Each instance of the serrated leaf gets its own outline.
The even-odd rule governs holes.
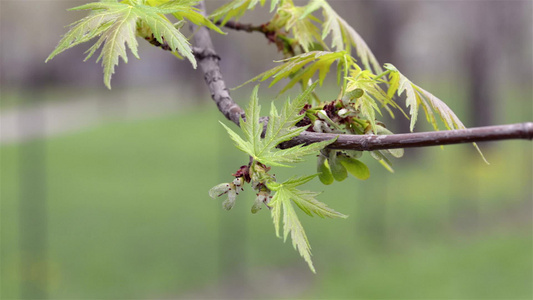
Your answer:
[[[265,4],[266,0],[234,0],[216,9],[210,16],[215,22],[220,21],[222,26],[228,21],[232,19],[238,20],[247,10],[253,10],[259,3],[262,7]],[[277,0],[276,3],[280,0]]]
[[[301,54],[282,61],[282,64],[258,75],[238,87],[237,88],[254,81],[264,81],[270,78],[273,79],[269,86],[272,86],[281,80],[287,78],[291,79],[289,83],[280,91],[280,94],[286,91],[299,82],[304,86],[308,86],[309,81],[318,71],[318,84],[322,84],[333,63],[337,61],[339,72],[347,74],[347,70],[356,63],[351,56],[346,52],[313,51]]]
[[[280,2],[281,1],[285,1],[283,0],[271,0],[271,3],[270,12],[274,11],[274,10],[276,7]]]
[[[288,198],[281,198],[286,200],[282,200],[283,207],[284,213],[283,219],[284,227],[284,242],[290,233],[293,247],[295,248],[308,264],[309,267],[313,273],[317,273],[313,265],[311,258],[311,248],[303,227],[300,222],[295,212],[293,207]],[[283,191],[279,191],[284,196],[282,197],[287,197]]]
[[[308,100],[310,94],[316,85],[316,83],[302,93],[296,98],[292,102],[286,101],[279,116],[275,106],[272,102],[271,116],[268,124],[263,142],[265,149],[271,149],[280,143],[294,137],[297,131],[290,128],[303,119],[304,115],[299,113]]]
[[[263,128],[262,124],[259,123],[260,113],[261,107],[258,103],[258,86],[256,86],[252,92],[251,100],[245,110],[246,121],[241,119],[240,126],[244,133],[248,141],[251,146],[252,152],[248,153],[253,157],[257,156],[261,145],[261,135]]]
[[[338,51],[346,50],[349,54],[352,46],[355,47],[357,54],[365,68],[369,70],[373,69],[378,74],[382,72],[381,66],[364,40],[343,18],[341,18],[325,0],[313,0],[308,5],[302,18],[321,7],[324,18],[322,34],[322,39],[324,39],[331,34],[332,38],[332,46]]]
[[[315,197],[319,195],[319,193],[308,191],[303,191],[296,188],[298,186],[317,176],[315,175],[304,177],[295,177],[288,180],[282,184],[282,189],[284,189],[288,195],[291,200],[303,211],[307,214],[311,216],[315,214],[320,217],[324,218],[325,217],[333,218],[338,217],[343,218],[347,218],[347,216],[336,211],[330,208],[325,204],[316,200]]]
[[[322,7],[324,1],[322,0],[311,0],[305,7],[304,13],[302,14],[301,18],[305,18],[308,15],[314,12]]]
[[[302,17],[305,12],[306,7],[295,6],[292,1],[285,1],[278,9],[276,14],[270,22],[270,24],[276,28],[285,28],[286,31],[292,31],[293,37],[302,47],[307,53],[314,42],[323,43],[320,33],[318,29],[312,21],[319,21],[311,15],[309,15]]]
[[[406,104],[410,109],[411,121],[410,130],[413,131],[418,111],[418,106],[421,104],[425,111],[427,119],[433,126],[435,130],[439,129],[435,118],[434,111],[438,113],[447,129],[466,129],[464,125],[450,108],[442,101],[429,92],[421,88],[413,83],[401,73],[391,64],[385,64],[385,68],[390,71],[389,78],[389,82],[391,82],[388,93],[389,95],[393,95],[395,93],[399,96],[405,92],[406,94]]]
[[[269,156],[264,158],[260,161],[268,165],[278,166],[282,166],[286,167],[289,166],[281,163],[294,163],[301,162],[304,156],[315,154],[319,151],[335,141],[335,139],[325,141],[311,144],[305,146],[299,145],[290,148],[279,150],[274,152]]]
[[[399,97],[405,90],[406,96],[406,104],[410,109],[411,121],[410,130],[413,131],[418,112],[418,106],[422,105],[426,115],[427,120],[431,123],[435,130],[439,130],[435,116],[434,111],[438,114],[448,130],[459,129],[466,129],[465,125],[460,120],[452,110],[441,100],[429,92],[414,84],[393,65],[388,63],[384,65],[385,69],[389,70],[389,82],[390,82],[388,94],[391,95],[397,94]],[[481,156],[485,163],[489,164],[476,143],[473,143],[473,145]]]
[[[253,148],[250,142],[243,140],[239,135],[224,124],[225,123],[220,122],[221,125],[225,128],[229,135],[231,139],[235,142],[235,146],[240,150],[244,152],[248,153],[253,151]]]
[[[381,115],[380,107],[378,103],[394,118],[394,114],[390,107],[396,108],[403,113],[403,111],[399,105],[382,89],[381,85],[383,82],[375,75],[368,70],[362,70],[355,65],[347,79],[348,82],[346,90],[346,94],[350,96],[357,96],[355,103],[355,108],[360,110],[363,117],[370,122],[374,133],[376,132],[375,116],[375,112],[377,112]]]
[[[153,5],[163,14],[171,14],[179,20],[187,19],[196,25],[205,26],[221,34],[226,34],[210,20],[198,11],[198,9],[194,6],[198,4],[199,0],[172,0],[163,2],[159,5]]]
[[[195,68],[196,62],[188,41],[170,21],[160,14],[160,8],[139,4],[137,0],[130,3],[119,3],[108,1],[104,2],[95,2],[76,7],[70,10],[91,10],[90,15],[71,25],[71,29],[63,37],[56,48],[49,56],[46,62],[65,50],[99,36],[101,36],[88,51],[87,59],[91,57],[97,49],[103,46],[97,61],[102,60],[104,71],[104,82],[109,89],[111,77],[120,58],[127,62],[126,44],[135,57],[139,58],[137,51],[138,44],[136,38],[137,24],[142,23],[150,27],[156,39],[161,43],[166,42],[173,51],[177,51],[189,59]],[[176,5],[172,8],[168,8],[164,11],[171,14],[186,8],[182,6]]]
[[[287,100],[279,116],[273,103],[271,107],[271,113],[264,138],[260,138],[264,126],[259,122],[260,110],[258,103],[257,92],[258,86],[255,87],[250,102],[245,111],[246,117],[246,121],[241,121],[241,125],[245,138],[244,140],[237,134],[231,130],[226,126],[224,126],[239,149],[251,156],[254,160],[262,163],[266,165],[277,166],[288,166],[282,163],[293,163],[302,161],[303,156],[315,153],[333,142],[335,139],[307,145],[300,145],[282,150],[275,148],[281,143],[289,140],[297,136],[307,128],[293,126],[305,116],[299,114],[299,113],[316,84],[313,84],[293,101]]]
[[[347,216],[333,210],[323,203],[316,200],[317,193],[299,190],[296,187],[314,178],[316,175],[292,178],[282,183],[275,186],[269,186],[269,188],[275,188],[276,192],[268,205],[272,208],[271,213],[275,228],[276,234],[279,238],[279,223],[281,215],[281,211],[283,208],[283,218],[284,228],[283,230],[284,242],[290,233],[292,244],[308,264],[310,269],[314,272],[316,272],[312,263],[311,257],[310,246],[306,235],[292,204],[293,202],[306,213],[310,215],[316,214],[321,217],[340,218],[346,218]]]

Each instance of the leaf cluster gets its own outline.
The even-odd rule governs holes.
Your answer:
[[[257,95],[257,85],[252,94],[251,100],[246,109],[246,120],[241,120],[240,125],[244,135],[243,138],[223,124],[228,133],[235,143],[237,148],[251,156],[252,160],[249,168],[252,185],[258,192],[258,197],[252,208],[253,214],[260,209],[258,205],[265,203],[270,208],[277,236],[279,237],[279,226],[281,218],[281,212],[283,211],[284,241],[290,234],[293,245],[308,264],[311,270],[315,272],[311,259],[310,246],[306,235],[293,206],[293,203],[310,216],[314,214],[323,217],[338,217],[345,218],[346,216],[331,209],[327,205],[316,200],[317,193],[298,189],[297,187],[308,182],[319,174],[303,177],[294,177],[282,183],[278,183],[275,178],[267,173],[271,168],[266,165],[288,167],[287,163],[293,163],[301,161],[304,156],[317,153],[335,140],[326,141],[305,146],[301,145],[286,149],[276,149],[279,144],[295,137],[308,127],[294,127],[305,116],[301,112],[316,84],[316,83],[305,90],[302,94],[292,101],[287,100],[279,113],[273,102],[272,104],[264,136],[262,138],[263,125],[260,121],[260,108]],[[225,183],[216,186],[211,190],[210,195],[223,195],[230,185]],[[270,197],[264,196],[273,193]]]
[[[354,48],[364,67],[368,69],[373,68],[375,72],[380,73],[382,72],[381,66],[362,37],[341,17],[337,13],[325,0],[310,0],[307,5],[301,6],[296,6],[292,0],[271,0],[270,12],[275,11],[274,15],[268,24],[269,28],[276,31],[283,29],[292,33],[293,38],[293,42],[300,46],[304,52],[315,50],[330,50],[324,41],[327,37],[331,35],[331,48],[337,51],[345,51],[350,54],[353,47]],[[239,19],[248,10],[253,10],[259,3],[262,7],[266,2],[266,0],[234,0],[217,9],[209,16],[216,21],[220,21],[222,25],[231,19]],[[318,10],[322,11],[322,19],[317,18],[312,14]]]
[[[267,0],[234,0],[226,4],[225,4],[214,11],[210,16],[215,22],[219,22],[223,25],[233,18],[237,20],[244,15],[245,11],[252,10],[259,4],[263,7]],[[276,7],[279,2],[285,0],[271,0],[271,11],[273,11]]]
[[[261,108],[258,102],[257,92],[258,86],[254,88],[250,102],[245,111],[246,116],[246,120],[241,119],[240,126],[246,139],[241,138],[238,134],[222,123],[228,133],[235,143],[237,148],[251,156],[254,160],[266,165],[279,166],[287,166],[286,163],[293,163],[301,161],[302,157],[317,152],[334,141],[325,141],[304,146],[300,145],[286,149],[279,149],[275,148],[281,143],[290,140],[305,131],[306,127],[294,127],[296,123],[303,119],[304,115],[299,113],[303,107],[307,102],[311,92],[317,84],[314,84],[292,101],[288,100],[283,107],[280,114],[273,102],[271,105],[270,115],[264,138],[261,137],[263,130],[263,126],[260,120],[260,112]]]
[[[393,65],[387,62],[384,66],[389,72],[389,85],[388,96],[391,97],[395,94],[399,96],[404,93],[406,94],[406,106],[410,108],[411,123],[410,124],[410,130],[413,131],[417,118],[419,106],[423,108],[428,122],[433,126],[435,130],[439,130],[436,118],[435,113],[439,115],[445,126],[448,130],[459,129],[466,129],[466,127],[452,110],[441,100],[432,94],[413,83],[405,76]],[[476,143],[472,143],[485,162],[488,163],[481,151]]]
[[[307,87],[314,75],[318,72],[318,81],[321,86],[327,75],[330,71],[333,63],[337,62],[337,77],[339,81],[343,78],[343,85],[345,86],[349,69],[355,64],[354,58],[345,51],[336,52],[322,51],[312,51],[279,61],[282,64],[260,74],[246,82],[242,85],[255,81],[263,82],[270,78],[273,79],[269,86],[269,88],[283,79],[290,78],[289,83],[284,86],[280,93],[283,93],[299,82],[303,87]]]
[[[202,15],[193,6],[197,4],[199,0],[130,0],[118,2],[114,0],[90,3],[76,7],[69,10],[89,10],[90,12],[88,16],[70,25],[70,30],[64,35],[55,49],[46,60],[47,61],[64,51],[75,46],[99,37],[95,44],[89,48],[85,60],[87,60],[102,46],[101,52],[96,61],[101,61],[104,69],[104,82],[108,88],[111,88],[110,83],[112,75],[121,57],[127,64],[126,46],[135,57],[139,59],[136,36],[139,35],[144,38],[153,36],[160,44],[167,43],[172,51],[187,58],[196,69],[196,61],[192,51],[191,46],[187,39],[179,30],[182,20],[187,19],[196,24],[206,26],[218,32],[223,33],[213,23]],[[180,21],[175,25],[164,15],[172,15]]]

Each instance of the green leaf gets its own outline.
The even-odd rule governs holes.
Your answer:
[[[364,180],[368,179],[370,176],[370,172],[368,168],[365,164],[358,160],[344,155],[340,155],[339,154],[338,159],[342,165],[346,168],[347,171],[355,177],[359,179]]]
[[[466,129],[465,125],[460,120],[450,108],[441,100],[429,92],[414,84],[401,73],[399,71],[396,67],[389,63],[384,65],[385,69],[391,71],[389,74],[389,80],[390,84],[388,94],[391,95],[397,94],[399,97],[405,90],[406,96],[406,105],[411,108],[410,111],[411,119],[410,130],[413,131],[418,112],[418,106],[422,105],[426,115],[427,120],[432,124],[435,130],[439,130],[435,116],[434,111],[438,114],[448,130],[459,129]],[[473,143],[473,145],[481,156],[485,163],[489,164],[476,143]]]
[[[389,171],[389,172],[394,173],[394,171],[392,167],[392,163],[390,161],[381,150],[375,150],[377,151],[372,151],[370,152],[371,156],[379,162],[383,167]]]
[[[159,14],[156,9],[148,6],[139,6],[136,12],[139,18],[149,26],[153,33],[155,38],[161,43],[167,42],[172,50],[176,50],[181,54],[189,59],[195,69],[196,67],[196,61],[191,49],[190,44],[184,35],[176,29],[172,23],[167,19]],[[176,5],[172,8],[167,9],[168,13],[182,10],[186,10],[190,7],[185,7]],[[185,15],[187,13],[181,12]]]
[[[291,1],[287,1],[279,7],[276,14],[270,22],[270,24],[276,28],[285,28],[286,31],[292,31],[293,37],[302,47],[306,53],[308,52],[315,42],[321,43],[325,46],[322,40],[319,30],[312,21],[319,21],[311,15],[302,18],[306,8],[305,7],[295,6]]]
[[[292,201],[307,214],[311,216],[315,214],[321,217],[340,218],[348,217],[330,208],[325,204],[314,199],[318,194],[313,192],[300,190],[295,188],[317,176],[315,175],[305,177],[298,177],[292,178],[280,184],[272,185],[268,185],[269,188],[276,192],[268,205],[272,208],[271,212],[275,228],[276,234],[279,238],[279,223],[281,215],[281,211],[283,208],[284,238],[285,242],[290,233],[293,247],[298,250],[300,254],[308,264],[311,270],[316,274],[311,258],[310,246],[306,235],[292,204]]]
[[[135,57],[139,58],[137,51],[138,45],[136,38],[137,26],[141,23],[146,24],[152,31],[156,39],[161,43],[166,42],[173,51],[177,51],[189,59],[195,68],[196,62],[189,43],[185,37],[175,28],[171,22],[162,15],[159,8],[140,4],[134,1],[130,4],[108,1],[104,2],[95,2],[76,7],[70,10],[92,10],[88,16],[72,24],[70,30],[63,37],[56,48],[45,61],[50,60],[58,54],[74,46],[100,36],[96,42],[88,51],[86,60],[92,56],[96,50],[102,46],[102,50],[97,60],[102,60],[104,71],[104,82],[109,89],[111,77],[120,58],[127,62],[126,44]],[[170,13],[179,11],[184,7],[176,5],[164,11]]]
[[[324,18],[322,39],[325,39],[328,35],[332,34],[332,46],[338,51],[346,50],[349,54],[352,46],[355,47],[357,54],[365,68],[369,70],[373,69],[378,74],[382,72],[381,66],[364,40],[343,18],[341,18],[325,0],[313,0],[308,5],[304,14],[300,17],[303,18],[320,7],[321,7]]]
[[[330,208],[325,204],[316,200],[315,197],[319,195],[319,193],[308,191],[303,191],[295,188],[307,182],[317,176],[316,174],[311,176],[301,177],[294,177],[290,179],[283,183],[281,188],[286,190],[289,195],[290,199],[303,211],[310,216],[316,215],[323,218],[326,217],[333,218],[337,217],[344,218],[348,217]]]
[[[355,108],[360,110],[363,117],[371,123],[373,133],[376,133],[375,112],[381,113],[378,103],[390,113],[391,117],[395,117],[389,105],[390,106],[399,110],[403,113],[403,111],[399,105],[393,101],[392,97],[387,94],[381,87],[382,81],[375,75],[368,70],[362,70],[355,65],[351,71],[350,76],[346,78],[348,82],[346,90],[346,94],[350,96],[357,96],[355,103]]]
[[[273,103],[271,109],[271,113],[264,138],[261,138],[263,127],[259,121],[260,111],[257,95],[258,86],[255,87],[250,102],[245,111],[246,117],[246,121],[241,120],[241,125],[245,138],[244,140],[237,134],[224,125],[230,136],[235,142],[238,148],[249,155],[255,160],[267,165],[278,166],[288,166],[282,163],[293,163],[302,161],[303,156],[315,153],[333,142],[335,139],[312,144],[305,146],[301,145],[281,150],[276,148],[276,146],[297,136],[307,128],[293,126],[305,116],[299,114],[316,84],[314,84],[300,95],[291,103],[288,99],[279,115]]]
[[[253,152],[253,147],[251,143],[242,139],[239,135],[224,124],[225,123],[220,122],[221,125],[225,128],[229,135],[231,139],[235,142],[235,146],[240,150],[246,153],[249,153]]]
[[[305,18],[306,17],[310,14],[314,12],[322,7],[324,1],[322,0],[311,0],[305,7],[304,13],[302,14],[301,18]]]
[[[272,86],[281,80],[289,77],[291,80],[280,92],[280,94],[293,87],[296,83],[301,82],[304,87],[307,87],[310,79],[318,72],[319,76],[318,81],[321,86],[334,61],[338,63],[339,72],[347,74],[347,70],[356,63],[351,56],[346,52],[313,51],[298,55],[282,61],[282,64],[255,77],[238,87],[240,87],[252,81],[264,81],[271,77],[273,80],[269,86]]]
[[[159,9],[160,13],[165,14],[171,14],[179,20],[187,19],[196,25],[205,26],[221,34],[226,34],[210,20],[200,13],[198,9],[194,6],[198,4],[199,0],[163,0],[167,1],[160,5],[154,5]]]
[[[347,177],[347,171],[346,169],[341,163],[338,159],[338,151],[330,151],[328,159],[329,166],[332,174],[335,180],[340,181],[344,181]]]
[[[320,154],[317,160],[317,171],[319,174],[319,178],[321,182],[325,185],[331,185],[334,181],[334,179],[330,169],[329,165],[325,156],[321,154]]]
[[[222,26],[226,23],[231,19],[237,20],[248,10],[253,10],[259,3],[262,7],[265,4],[266,0],[234,0],[220,7],[213,12],[210,16],[215,22],[220,21]],[[272,6],[273,8],[279,0],[275,0],[277,1],[273,1]]]
[[[418,112],[418,106],[421,105],[424,109],[428,120],[433,126],[435,130],[439,130],[435,116],[434,111],[440,116],[447,129],[466,129],[464,125],[450,108],[442,101],[429,92],[421,88],[413,83],[395,68],[392,64],[385,64],[385,68],[390,71],[389,76],[390,87],[388,93],[390,96],[396,93],[399,97],[404,91],[406,94],[406,106],[410,108],[411,121],[410,130],[413,131]]]

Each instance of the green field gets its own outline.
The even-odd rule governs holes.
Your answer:
[[[316,179],[307,188],[325,192],[318,198],[333,208],[350,216],[347,220],[325,220],[300,214],[312,247],[317,275],[312,274],[292,246],[275,237],[269,213],[265,209],[256,215],[248,213],[255,197],[249,189],[239,196],[234,211],[222,211],[221,201],[208,198],[207,191],[216,184],[230,180],[230,174],[247,161],[247,157],[232,146],[218,120],[221,116],[210,107],[156,119],[102,124],[97,127],[48,139],[1,147],[1,299],[15,299],[25,295],[38,295],[43,284],[50,299],[277,298],[426,299],[532,299],[532,149],[530,141],[503,141],[484,150],[491,166],[486,166],[470,145],[407,150],[405,159],[395,162],[395,174],[388,173],[368,156],[364,158],[371,170],[372,177],[364,182],[351,178],[331,186],[321,186]],[[314,170],[314,157],[295,169],[273,171],[279,179],[287,178],[293,171],[311,174]]]

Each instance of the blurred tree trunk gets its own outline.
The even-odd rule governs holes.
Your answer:
[[[497,92],[493,79],[496,71],[495,64],[499,58],[494,54],[500,52],[498,50],[500,41],[493,36],[496,34],[494,27],[498,18],[498,12],[501,2],[496,2],[491,4],[475,3],[468,8],[472,9],[471,15],[474,29],[468,39],[468,43],[465,45],[463,55],[467,74],[468,86],[468,92],[470,119],[469,127],[474,127],[494,124],[494,96]]]
[[[369,11],[376,17],[371,19],[373,23],[373,35],[365,38],[369,41],[369,45],[380,64],[389,62],[393,64],[402,71],[404,64],[398,51],[397,40],[407,20],[406,11],[401,3],[385,0],[378,0],[374,1],[367,1],[363,2],[366,7],[365,11]],[[391,130],[395,133],[409,133],[409,121],[405,119],[402,115],[398,114],[396,118],[389,121]],[[398,101],[401,107],[405,101]]]

